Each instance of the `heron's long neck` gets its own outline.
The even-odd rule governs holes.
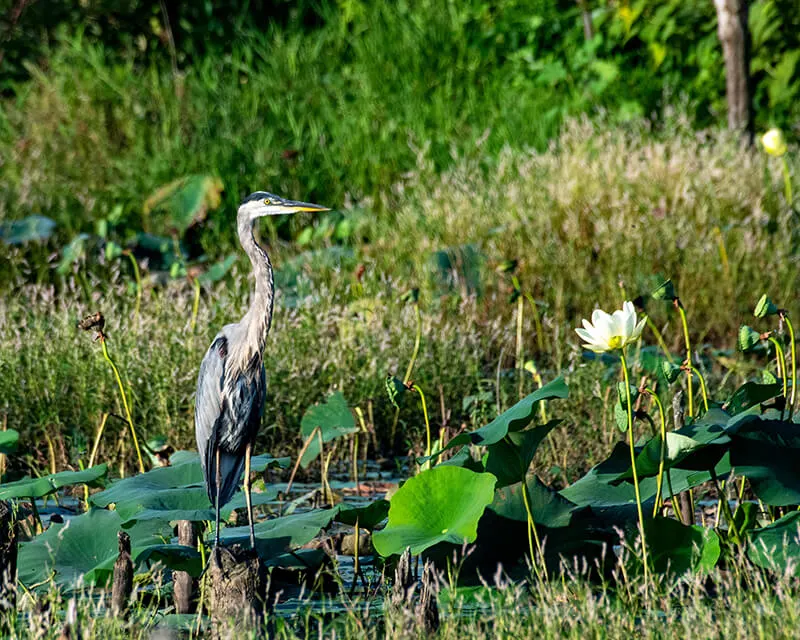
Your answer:
[[[248,349],[239,354],[243,368],[256,363],[252,362],[255,355],[259,364],[271,325],[273,313],[274,295],[274,282],[272,265],[267,253],[255,240],[253,233],[254,222],[244,215],[240,215],[238,221],[238,233],[241,244],[250,259],[255,279],[255,287],[249,308],[241,322],[246,333],[246,339],[244,343]]]

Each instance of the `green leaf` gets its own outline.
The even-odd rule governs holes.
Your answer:
[[[56,269],[56,272],[63,275],[69,272],[73,264],[78,261],[86,255],[87,244],[91,237],[89,234],[81,233],[71,240],[62,250],[62,256]]]
[[[624,382],[618,382],[617,385],[618,397],[619,403],[624,411],[627,409],[627,396],[625,388],[626,386]],[[632,404],[635,403],[638,397],[639,393],[638,389],[632,385],[628,385],[630,396],[630,400]]]
[[[14,482],[0,485],[0,499],[25,498],[40,498],[53,493],[66,486],[85,484],[94,487],[102,485],[107,473],[107,464],[101,464],[82,471],[65,471],[37,478],[27,478]]]
[[[0,454],[13,454],[16,450],[19,438],[19,433],[13,429],[8,429],[0,432]]]
[[[788,506],[800,503],[800,466],[797,462],[800,458],[800,429],[797,424],[775,420],[764,420],[757,416],[746,416],[729,427],[728,432],[732,439],[731,448],[731,464],[735,467],[737,474],[747,477],[754,492],[764,503],[774,506]]]
[[[478,522],[487,506],[493,501],[496,478],[490,473],[479,474],[459,467],[449,466],[439,466],[422,472],[406,481],[391,498],[388,523],[384,530],[373,532],[373,546],[383,557],[401,553],[409,546],[412,554],[417,554],[441,542],[459,544],[476,540]]]
[[[256,549],[260,557],[265,561],[309,543],[323,528],[328,527],[341,509],[337,507],[332,509],[319,509],[292,515],[275,518],[257,523],[254,528],[256,537]],[[220,535],[221,543],[227,546],[238,544],[249,547],[249,525],[238,527],[226,527],[221,530]],[[208,542],[214,539],[212,531],[207,538]]]
[[[197,279],[202,283],[214,283],[222,280],[229,271],[237,259],[235,255],[230,255],[223,260],[212,265],[206,272],[199,275]]]
[[[500,442],[488,447],[488,454],[485,465],[485,470],[497,477],[497,488],[520,482],[522,478],[526,477],[528,469],[541,443],[551,430],[560,424],[562,420],[551,420],[545,425],[537,426],[525,431],[508,433]]]
[[[747,549],[747,556],[757,566],[780,573],[784,573],[791,568],[794,576],[800,577],[800,511],[792,511],[768,526],[750,531],[749,542]]]
[[[191,226],[205,219],[208,211],[218,208],[221,202],[221,194],[223,190],[223,184],[218,178],[200,175],[192,175],[174,181],[158,189],[143,203],[148,232],[167,235],[175,231],[181,235]]]
[[[346,435],[358,432],[354,417],[342,393],[337,391],[323,403],[310,407],[301,419],[301,434],[305,441],[318,428],[324,443]],[[319,455],[320,451],[319,435],[315,435],[311,440],[300,462],[301,467],[305,468]]]
[[[748,535],[751,530],[755,529],[758,523],[759,507],[756,503],[750,502],[745,502],[740,504],[737,508],[733,518],[734,528],[740,539],[744,539]]]
[[[499,442],[510,432],[520,431],[529,425],[535,416],[535,411],[539,402],[559,398],[566,398],[568,394],[568,388],[562,376],[525,397],[488,424],[474,431],[460,434],[453,438],[442,451],[466,444],[472,444],[488,446]]]
[[[39,215],[32,215],[20,220],[0,223],[0,239],[9,245],[18,245],[36,241],[42,242],[50,238],[54,231],[56,224],[52,219]]]
[[[622,434],[627,433],[628,427],[628,414],[624,407],[617,401],[614,405],[614,417],[615,423],[618,429]]]
[[[108,586],[113,573],[113,565],[118,553],[117,533],[123,524],[117,512],[100,509],[93,509],[62,524],[53,524],[42,534],[20,546],[18,562],[19,580],[28,587],[44,582],[52,575],[56,587],[77,588],[82,583]],[[170,536],[172,531],[161,523],[152,522],[138,525],[127,530],[131,538],[132,554],[136,559],[136,549],[163,543],[164,535]],[[46,590],[48,583],[39,588]]]
[[[665,359],[661,359],[661,372],[669,384],[673,383],[677,380],[681,373],[681,367]]]
[[[707,574],[716,566],[721,554],[720,538],[714,530],[699,526],[686,526],[673,519],[660,517],[645,521],[645,532],[648,554],[655,571],[662,574],[680,575],[689,572]]]
[[[777,383],[773,384],[761,384],[750,381],[744,384],[735,391],[727,402],[723,405],[723,409],[734,416],[747,410],[757,405],[765,402],[782,394],[782,385]]]
[[[531,510],[535,523],[552,528],[565,527],[570,525],[573,514],[578,507],[555,491],[545,485],[534,475],[527,479],[527,484]],[[488,508],[501,517],[522,522],[527,522],[527,514],[522,493],[522,482],[496,489],[494,499]]]
[[[402,380],[392,375],[388,375],[385,381],[385,386],[390,402],[395,408],[399,409],[405,395],[408,390]]]
[[[360,528],[371,530],[386,519],[388,515],[390,506],[389,500],[379,499],[363,507],[352,507],[342,506],[335,518],[337,522],[353,526],[358,522]]]

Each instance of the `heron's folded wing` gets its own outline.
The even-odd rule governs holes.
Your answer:
[[[209,448],[214,434],[215,426],[222,413],[222,388],[228,351],[227,346],[227,340],[223,335],[218,335],[209,348],[201,364],[198,379],[195,403],[195,428],[197,444],[201,462],[206,480],[208,485],[207,466],[207,460]]]

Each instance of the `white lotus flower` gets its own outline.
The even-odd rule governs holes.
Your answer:
[[[576,332],[585,343],[585,347],[596,353],[601,353],[621,349],[640,338],[646,319],[642,319],[637,325],[635,308],[632,302],[625,301],[621,310],[616,310],[611,315],[598,309],[593,312],[591,321],[583,320],[583,329],[577,327]]]
[[[787,151],[787,146],[781,130],[777,128],[772,128],[765,133],[761,138],[762,144],[766,152],[770,155],[778,157],[783,156]]]

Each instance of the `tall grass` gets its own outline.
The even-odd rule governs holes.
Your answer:
[[[334,389],[341,389],[351,404],[371,412],[382,450],[394,415],[383,388],[386,373],[402,374],[414,346],[416,319],[399,297],[412,286],[421,287],[422,341],[414,377],[427,394],[435,430],[442,421],[454,429],[483,424],[518,397],[515,306],[508,301],[509,282],[493,268],[505,258],[519,258],[518,276],[541,310],[544,351],[540,351],[531,314],[526,315],[522,333],[526,357],[533,358],[545,378],[564,372],[571,386],[570,422],[553,436],[571,444],[560,448],[563,459],[543,458],[540,470],[558,463],[572,479],[607,450],[613,436],[612,402],[605,402],[612,377],[604,364],[585,362],[571,330],[598,305],[608,308],[651,290],[663,277],[672,277],[691,319],[692,341],[706,374],[731,386],[754,371],[747,358],[735,355],[736,330],[763,291],[792,314],[798,314],[794,216],[786,206],[763,156],[743,150],[723,134],[695,134],[677,124],[667,139],[651,135],[644,126],[621,129],[574,120],[546,152],[505,150],[490,168],[471,158],[459,159],[455,168],[437,177],[420,154],[419,173],[408,176],[397,207],[381,213],[365,207],[344,210],[354,229],[342,248],[322,239],[303,249],[276,239],[270,243],[280,292],[273,333],[267,345],[268,404],[260,447],[293,454],[299,443],[299,421],[306,408]],[[193,447],[192,397],[198,364],[217,330],[242,316],[250,286],[242,256],[225,282],[203,291],[196,332],[191,331],[192,285],[177,280],[164,287],[147,285],[138,318],[125,262],[94,268],[79,265],[58,285],[28,285],[20,275],[16,294],[0,304],[0,410],[8,415],[8,427],[20,429],[34,459],[44,432],[64,438],[62,465],[72,462],[88,446],[104,412],[123,413],[104,362],[74,323],[88,312],[103,310],[112,347],[132,398],[134,421],[146,435],[167,434],[175,447]],[[683,339],[677,315],[651,301],[647,309],[674,351]],[[410,407],[401,413],[400,432],[413,449],[423,426],[419,412]],[[443,282],[436,251],[450,248],[452,272]],[[532,378],[525,378],[523,392],[536,388]],[[100,459],[115,458],[111,443]],[[473,252],[456,250],[469,244]]]

